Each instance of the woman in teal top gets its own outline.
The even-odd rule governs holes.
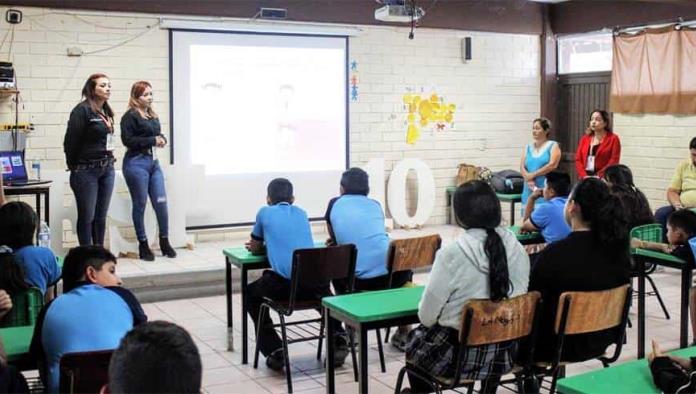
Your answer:
[[[527,144],[526,149],[521,161],[521,173],[525,180],[521,201],[522,213],[524,210],[529,196],[535,187],[540,188],[544,188],[545,175],[558,167],[561,157],[561,151],[558,143],[548,139],[551,127],[551,122],[547,119],[542,117],[534,120],[532,132],[533,142]],[[541,197],[537,202],[545,202]]]

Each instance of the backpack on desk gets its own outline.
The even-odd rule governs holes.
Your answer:
[[[524,183],[524,179],[519,172],[512,170],[505,170],[497,172],[493,172],[489,180],[489,183],[496,193],[509,194],[518,194],[522,193]]]
[[[650,367],[654,383],[663,393],[696,393],[696,372],[692,371],[687,371],[668,357],[656,357],[650,365]]]

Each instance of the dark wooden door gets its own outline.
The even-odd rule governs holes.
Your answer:
[[[588,126],[591,111],[595,109],[608,109],[610,92],[610,72],[600,72],[598,73],[567,74],[558,76],[558,90],[556,110],[556,134],[555,138],[561,145],[563,155],[560,166],[564,170],[569,172],[575,181],[576,177],[574,162],[576,150],[578,143]]]

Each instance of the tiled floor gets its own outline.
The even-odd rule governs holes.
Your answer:
[[[225,304],[224,296],[212,297],[144,304],[145,310],[151,320],[161,319],[175,322],[188,329],[199,346],[204,368],[204,390],[210,393],[286,393],[285,375],[267,369],[262,358],[258,369],[253,369],[251,365],[241,365],[240,351],[228,352],[226,343]],[[679,272],[667,270],[653,275],[672,314],[672,320],[665,320],[655,298],[647,298],[647,337],[657,339],[666,350],[678,347]],[[290,345],[294,391],[304,393],[325,393],[325,375],[321,363],[316,360],[316,344],[311,342]],[[396,376],[403,363],[403,355],[388,345],[384,348],[387,364],[387,373],[380,373],[377,350],[374,335],[370,334],[370,391],[374,393],[391,393],[396,382]],[[351,362],[349,357],[345,365],[337,370],[337,393],[358,392],[357,383],[353,382]],[[624,346],[621,361],[636,358],[636,332],[635,327],[628,330],[628,344]],[[602,367],[598,361],[569,366],[568,375],[575,374]],[[233,298],[235,313],[235,329],[239,328],[240,298],[236,293]],[[415,281],[422,283],[427,282],[427,274],[419,274]],[[235,348],[240,349],[238,330],[235,334]],[[253,338],[250,342],[250,361],[253,361]],[[635,308],[629,317],[636,322]]]

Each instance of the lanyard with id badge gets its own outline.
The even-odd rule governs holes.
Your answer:
[[[588,154],[587,160],[587,164],[585,170],[588,172],[594,173],[595,171],[595,161],[596,153],[599,147],[599,144],[595,145],[591,145]]]
[[[109,131],[107,134],[106,139],[106,151],[107,151],[111,152],[115,150],[114,137],[114,133],[113,126],[109,120],[105,115],[100,112],[98,114],[103,121]]]

